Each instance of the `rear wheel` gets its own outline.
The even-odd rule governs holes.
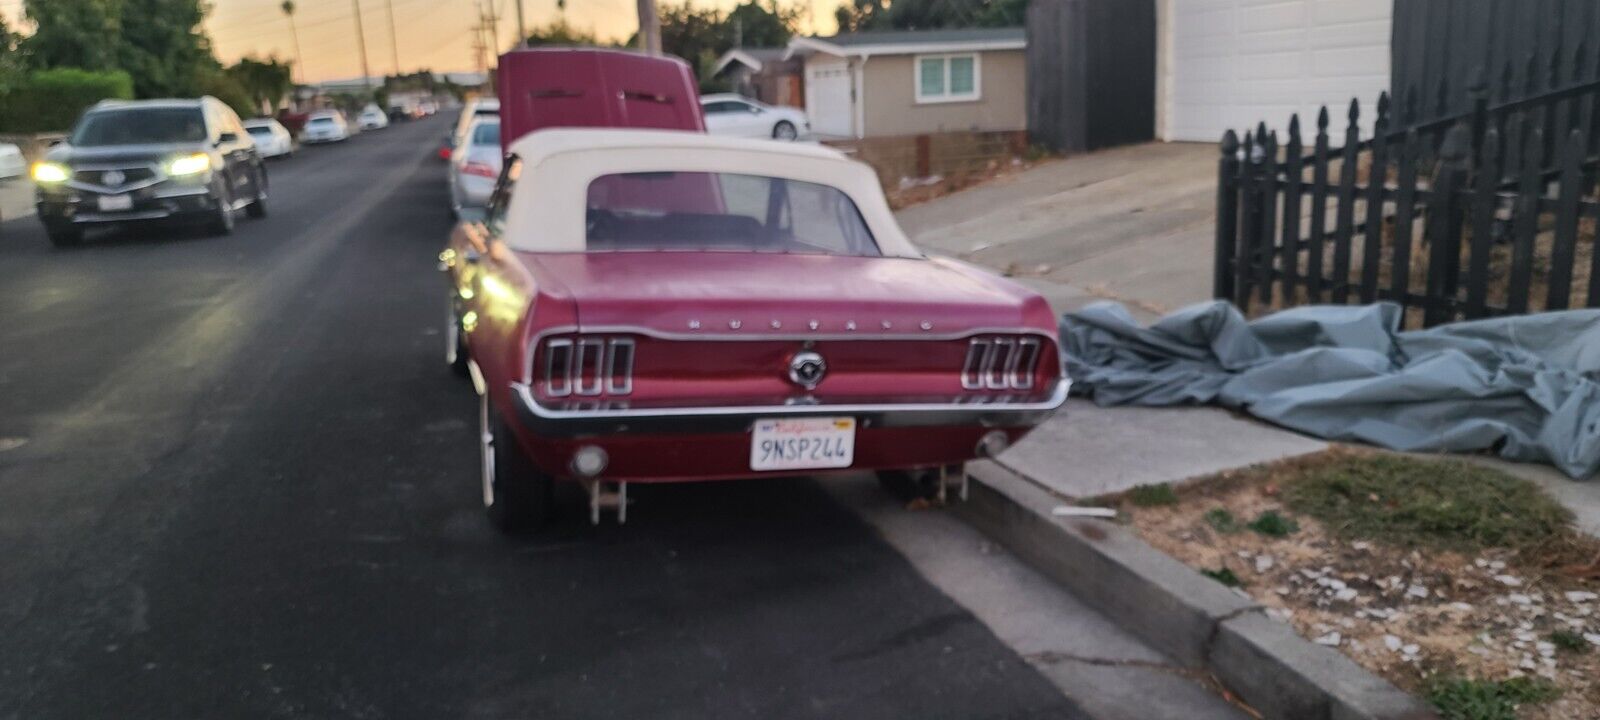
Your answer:
[[[512,534],[537,530],[547,522],[553,500],[553,484],[550,478],[539,471],[519,447],[515,438],[494,410],[485,394],[480,399],[480,446],[483,499],[487,514],[492,524],[503,533]]]
[[[772,135],[774,139],[792,141],[798,137],[798,133],[794,124],[786,120],[784,121],[779,121],[774,127]]]

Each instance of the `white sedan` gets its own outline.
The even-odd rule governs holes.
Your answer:
[[[0,180],[16,177],[21,177],[26,171],[26,163],[20,149],[17,145],[6,143],[0,143]]]
[[[765,138],[792,141],[809,132],[809,124],[804,112],[796,108],[770,106],[736,94],[726,93],[700,96],[708,134],[738,137]]]
[[[269,118],[259,118],[246,121],[242,125],[254,141],[259,155],[264,158],[292,156],[295,150],[294,140],[291,133],[277,120]]]
[[[351,129],[342,115],[337,112],[323,111],[311,115],[301,133],[303,142],[308,143],[337,142],[347,140],[351,134]]]
[[[389,127],[389,120],[387,114],[376,105],[369,105],[359,114],[357,124],[361,130],[374,130]]]

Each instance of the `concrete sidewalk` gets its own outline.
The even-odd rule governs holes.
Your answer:
[[[24,178],[13,178],[0,181],[0,219],[9,220],[34,215],[34,195],[31,182]]]

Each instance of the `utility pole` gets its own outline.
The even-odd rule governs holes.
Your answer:
[[[391,46],[393,66],[394,73],[397,77],[401,74],[397,38],[395,27],[393,8],[393,0],[386,0],[389,30],[391,38]]]
[[[524,17],[523,0],[515,0],[516,6],[517,38],[516,47],[525,47],[527,37]]]
[[[637,4],[639,20],[639,37],[640,47],[647,55],[662,55],[659,20],[655,0],[637,0]]]
[[[370,91],[371,83],[368,62],[367,50],[365,45],[363,25],[360,11],[359,0],[351,0],[354,11],[354,17],[363,77],[363,83]]]

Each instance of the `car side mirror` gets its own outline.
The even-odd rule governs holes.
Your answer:
[[[239,140],[238,135],[232,132],[223,132],[218,137],[217,144],[220,145],[236,142]]]

